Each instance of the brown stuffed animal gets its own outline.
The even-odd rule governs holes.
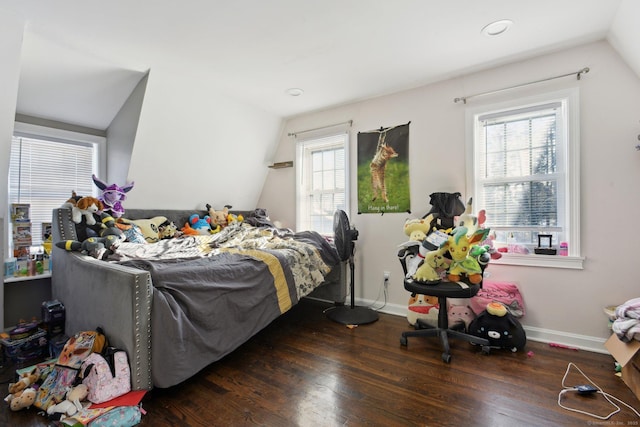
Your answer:
[[[72,219],[74,223],[79,224],[81,223],[83,214],[85,216],[87,225],[95,225],[96,221],[93,214],[103,210],[104,206],[101,201],[96,198],[88,196],[78,198],[78,197],[74,191],[72,197],[65,202],[62,207],[70,208],[72,211]]]
[[[5,400],[7,400],[12,411],[18,411],[23,409],[28,408],[34,404],[36,397],[36,391],[33,387],[29,387],[17,393],[9,395]]]
[[[229,209],[233,206],[229,205],[225,205],[221,211],[216,211],[210,204],[206,204],[207,211],[211,219],[211,228],[214,229],[219,225],[222,228],[226,227],[228,224]]]
[[[33,384],[38,380],[39,375],[37,371],[33,371],[30,373],[23,373],[19,380],[14,383],[10,383],[8,387],[8,392],[15,395],[20,392],[27,388]]]

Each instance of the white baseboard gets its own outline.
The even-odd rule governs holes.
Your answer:
[[[604,345],[606,339],[595,337],[570,333],[562,331],[551,330],[523,325],[528,340],[545,343],[553,344],[570,349],[575,349],[589,351],[598,353],[609,354]],[[384,307],[377,309],[378,312],[405,317],[407,313],[407,305],[391,304],[387,303]],[[356,304],[373,308],[382,306],[381,302],[374,302],[367,300],[358,300],[356,297]]]

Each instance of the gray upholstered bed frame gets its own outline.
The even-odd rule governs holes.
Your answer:
[[[149,272],[96,259],[77,252],[69,252],[54,246],[52,258],[53,263],[52,276],[52,295],[66,306],[66,333],[69,335],[82,330],[93,330],[97,327],[103,327],[111,345],[127,351],[131,368],[132,389],[150,389],[154,386],[151,371],[151,350],[152,342],[151,319],[153,284]],[[334,269],[323,284],[308,296],[343,304],[346,298],[345,273],[346,269],[343,263]],[[71,219],[71,210],[60,208],[53,211],[53,241],[77,240],[75,226]],[[162,215],[173,221],[180,228],[184,219],[194,212],[183,210],[150,210],[132,209],[126,211],[126,217],[131,219],[150,218]]]

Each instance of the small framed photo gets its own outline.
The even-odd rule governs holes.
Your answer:
[[[28,204],[13,203],[11,206],[11,222],[30,222],[30,205]]]
[[[538,247],[541,248],[551,248],[552,246],[552,235],[548,234],[538,234]]]
[[[43,222],[42,225],[41,232],[41,236],[42,242],[45,242],[51,236],[52,230],[52,223],[48,222]]]

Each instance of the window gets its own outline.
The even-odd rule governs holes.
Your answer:
[[[302,141],[297,144],[297,230],[313,230],[325,235],[333,236],[333,220],[334,212],[339,209],[348,211],[347,203],[348,199],[347,187],[348,143],[348,133],[344,133],[336,135]]]
[[[72,191],[83,196],[88,195],[97,196],[97,190],[91,178],[93,173],[98,174],[99,144],[104,138],[16,123],[16,130],[12,139],[9,172],[9,207],[13,203],[30,204],[30,213],[32,241],[32,246],[39,246],[42,242],[42,223],[52,223],[52,210],[62,205],[71,195]]]
[[[469,111],[468,118],[472,131],[472,173],[473,182],[469,186],[473,191],[475,210],[486,209],[486,224],[494,233],[496,246],[508,247],[507,263],[512,254],[521,255],[528,250],[531,255],[539,242],[539,236],[551,235],[551,244],[558,249],[562,241],[568,243],[570,257],[579,257],[579,199],[578,108],[577,89],[495,106],[479,107]],[[544,259],[535,261],[536,265],[559,261],[573,268],[579,268],[566,257],[552,257],[546,254]]]

